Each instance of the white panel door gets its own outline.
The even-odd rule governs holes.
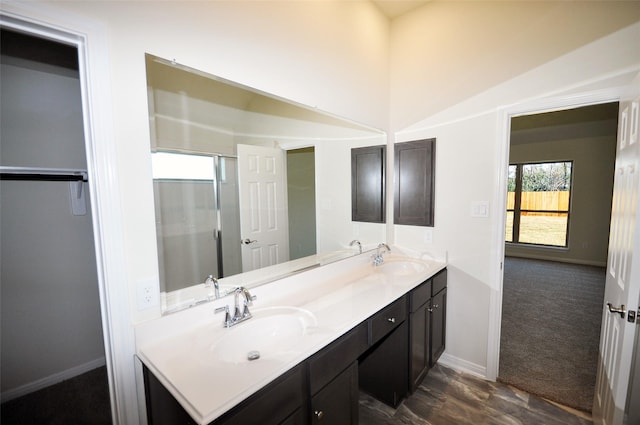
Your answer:
[[[636,325],[630,321],[638,310],[638,301],[640,293],[640,225],[639,191],[640,185],[640,143],[639,139],[640,75],[638,75],[630,92],[629,98],[620,102],[619,123],[613,199],[605,296],[605,303],[603,308],[597,379],[594,399],[593,416],[595,423],[607,425],[622,425],[631,370]]]
[[[274,148],[246,145],[238,145],[239,202],[240,206],[242,266],[244,272],[279,263],[289,259],[289,246],[286,181],[284,163],[284,151],[278,148]]]

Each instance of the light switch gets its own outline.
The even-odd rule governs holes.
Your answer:
[[[480,217],[484,218],[489,217],[489,202],[487,201],[474,201],[471,205],[471,217]]]

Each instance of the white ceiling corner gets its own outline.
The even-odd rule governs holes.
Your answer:
[[[395,18],[419,7],[427,3],[432,0],[371,0],[371,2],[377,6],[385,16],[387,16],[390,20]]]

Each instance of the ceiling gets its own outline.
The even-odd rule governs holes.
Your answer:
[[[591,138],[598,137],[607,137],[614,140],[617,132],[618,116],[618,102],[593,105],[558,111],[520,116],[511,119],[511,126],[510,143],[513,145],[562,140]]]
[[[431,0],[371,0],[382,12],[385,15],[390,19],[393,19],[399,16],[417,8],[429,2]]]

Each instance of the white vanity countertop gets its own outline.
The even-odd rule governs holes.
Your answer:
[[[380,268],[373,268],[369,254],[364,254],[311,270],[255,288],[250,292],[258,297],[251,308],[254,317],[227,329],[222,326],[225,313],[214,315],[213,309],[228,304],[233,315],[233,297],[227,297],[138,325],[136,329],[137,355],[197,423],[206,424],[212,421],[264,386],[326,346],[372,315],[446,267],[445,262],[411,259],[425,268],[419,273],[382,273]],[[243,350],[239,358],[233,345],[246,344],[246,333],[264,316],[283,306],[293,311],[299,309],[313,319],[302,335],[288,336],[286,347],[278,346],[278,353],[261,352],[261,359],[248,362]],[[385,264],[401,261],[405,258],[397,255],[385,255]],[[218,359],[221,352],[227,361]]]

